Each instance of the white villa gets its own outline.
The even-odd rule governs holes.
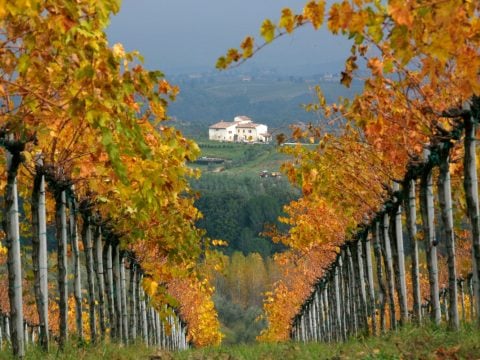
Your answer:
[[[211,140],[233,142],[271,142],[271,134],[269,134],[267,125],[253,123],[251,118],[244,116],[236,116],[233,122],[229,122],[221,121],[209,127],[209,139]]]

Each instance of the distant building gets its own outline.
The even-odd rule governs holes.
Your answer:
[[[253,123],[252,119],[246,116],[236,116],[233,122],[229,122],[221,121],[209,127],[209,139],[216,141],[239,142],[262,142],[266,143],[271,141],[271,134],[269,134],[267,125]]]
[[[236,132],[236,123],[230,122],[221,121],[209,127],[209,139],[219,141],[236,141],[237,137]]]

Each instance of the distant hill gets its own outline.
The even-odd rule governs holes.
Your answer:
[[[169,114],[174,120],[174,125],[187,135],[196,139],[205,139],[208,135],[208,126],[221,120],[231,120],[237,115],[246,115],[252,118],[255,122],[267,124],[273,133],[288,132],[288,125],[300,122],[308,123],[320,121],[318,114],[304,111],[303,105],[315,102],[316,96],[314,90],[314,85],[320,85],[326,97],[328,102],[335,102],[340,97],[353,97],[355,93],[360,91],[361,82],[354,82],[350,89],[343,87],[336,76],[327,74],[308,76],[281,76],[273,75],[255,76],[240,74],[235,76],[227,77],[205,74],[191,74],[174,78],[172,82],[180,86],[180,93],[175,102],[170,105]]]

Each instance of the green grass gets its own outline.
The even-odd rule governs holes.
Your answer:
[[[201,156],[212,157],[220,157],[226,159],[233,160],[237,160],[243,157],[245,152],[249,147],[253,147],[258,151],[262,150],[265,145],[259,144],[258,145],[254,144],[252,145],[240,143],[233,143],[213,141],[201,141],[197,144],[201,147]]]
[[[217,165],[210,167],[203,165],[194,164],[193,166],[199,168],[204,172],[218,172],[221,168],[221,173],[236,175],[241,174],[253,176],[257,176],[261,171],[266,170],[272,172],[278,172],[282,163],[288,160],[287,156],[278,152],[277,147],[271,144],[253,144],[231,143],[223,143],[211,141],[203,141],[199,143],[201,150],[201,156],[220,158],[228,160],[230,164],[222,165]]]
[[[119,360],[149,359],[154,352],[149,348],[141,344],[128,346],[121,346],[117,344],[103,342],[95,345],[89,344],[81,344],[70,341],[61,353],[56,345],[52,345],[48,354],[36,346],[27,346],[25,360],[51,359],[86,360],[102,359]],[[0,353],[0,360],[9,360],[14,359],[10,349],[4,348]]]
[[[407,327],[398,332],[375,338],[351,340],[343,344],[302,344],[290,342],[277,344],[240,345],[228,347],[208,348],[186,351],[175,354],[174,360],[187,360],[228,359],[230,360],[267,359],[291,360],[296,359],[334,359],[338,360],[351,359],[480,359],[480,332],[472,328],[465,328],[457,333],[448,332],[439,328],[419,328]]]
[[[173,353],[157,350],[140,345],[124,346],[108,343],[103,343],[95,345],[77,345],[70,343],[63,352],[59,352],[54,348],[47,354],[35,347],[28,348],[25,359],[69,359],[73,360],[96,359],[130,360],[137,359],[186,360],[240,360],[261,359],[269,360],[324,359],[336,360],[359,359],[461,359],[480,359],[480,331],[472,326],[467,326],[457,333],[447,331],[443,328],[429,327],[419,328],[407,327],[397,332],[393,332],[380,337],[371,337],[364,339],[354,339],[342,344],[318,344],[314,343],[306,344],[288,342],[276,344],[258,344],[227,346],[197,349]],[[14,359],[9,350],[5,348],[0,354],[0,360]]]

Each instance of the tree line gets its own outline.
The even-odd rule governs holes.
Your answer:
[[[229,243],[223,250],[227,255],[237,251],[243,252],[245,255],[256,252],[266,257],[282,250],[282,246],[271,242],[269,237],[261,234],[268,230],[268,224],[277,224],[277,219],[282,213],[283,206],[298,196],[298,190],[290,186],[288,181],[280,179],[273,181],[250,176],[239,177],[220,174],[204,174],[201,178],[192,182],[192,187],[199,192],[200,196],[194,204],[204,216],[197,223],[198,227],[206,230],[206,234],[211,238],[225,240]]]
[[[223,270],[213,274],[215,289],[214,301],[223,327],[223,331],[225,335],[224,344],[252,343],[263,328],[267,325],[262,317],[262,305],[264,293],[270,290],[273,285],[279,278],[278,267],[271,257],[263,257],[257,253],[250,253],[246,255],[240,252],[235,252],[230,256],[225,256]]]

